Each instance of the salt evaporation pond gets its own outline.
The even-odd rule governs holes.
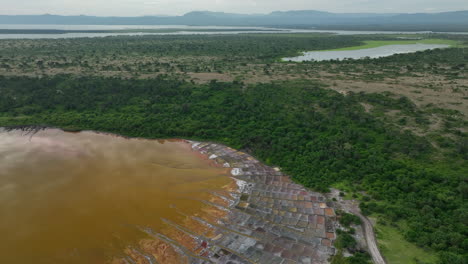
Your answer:
[[[319,51],[305,52],[302,56],[288,58],[284,58],[283,61],[291,61],[295,62],[312,61],[342,60],[347,59],[361,59],[367,57],[371,58],[375,58],[391,56],[397,54],[411,53],[415,52],[440,48],[446,48],[450,47],[449,45],[435,44],[408,44],[406,45],[388,45],[374,48],[354,50],[334,51]]]
[[[235,185],[225,169],[213,166],[206,157],[193,150],[188,142],[177,140],[156,140],[128,139],[116,136],[91,132],[67,133],[60,130],[48,129],[36,133],[20,131],[0,131],[0,263],[18,264],[29,263],[129,263],[129,257],[138,254],[137,248],[160,250],[163,255],[174,254],[163,245],[157,243],[142,230],[149,230],[170,237],[174,235],[167,225],[169,221],[190,229],[195,229],[186,221],[191,216],[202,215],[207,206],[205,201],[210,201],[215,191],[223,191]]]

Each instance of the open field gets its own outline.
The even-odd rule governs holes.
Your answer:
[[[376,229],[377,237],[381,251],[389,264],[416,264],[420,263],[431,264],[436,263],[437,259],[436,255],[432,252],[422,249],[406,241],[402,235],[399,232],[397,228],[389,226],[390,225],[377,224]]]
[[[449,45],[452,47],[459,47],[464,45],[461,42],[452,40],[442,39],[417,39],[413,40],[399,40],[377,41],[364,41],[362,45],[350,47],[341,48],[337,49],[325,50],[323,51],[337,51],[356,50],[374,48],[390,45],[398,45],[421,44],[440,44]]]

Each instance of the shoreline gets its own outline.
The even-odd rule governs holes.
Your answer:
[[[227,175],[234,180],[233,189],[226,188],[223,192],[214,192],[211,201],[202,201],[208,206],[199,215],[187,217],[193,230],[188,230],[173,223],[168,223],[174,231],[175,237],[168,237],[149,230],[141,229],[152,238],[139,244],[145,251],[136,253],[131,248],[126,252],[132,259],[157,263],[180,263],[181,259],[189,263],[287,263],[291,261],[306,264],[327,264],[336,251],[334,247],[336,219],[335,211],[332,204],[327,202],[323,194],[311,191],[293,181],[279,170],[265,165],[250,155],[221,144],[181,139],[171,139],[188,143],[192,150],[217,167],[226,168]],[[46,129],[58,129],[69,133],[64,129],[41,126],[25,126],[18,128],[0,128],[0,130],[9,131],[17,129],[30,133],[34,133]],[[90,132],[132,139],[154,140],[152,139],[127,137],[111,133],[86,130],[72,132]],[[171,251],[172,261],[160,257]],[[164,246],[164,254],[156,249]],[[112,264],[126,262],[122,259]],[[194,230],[200,231],[194,234]]]
[[[208,258],[215,263],[226,263],[240,258],[249,263],[284,263],[288,261],[295,261],[299,263],[329,263],[329,259],[336,253],[332,243],[336,237],[335,230],[336,219],[334,209],[327,203],[324,195],[307,190],[303,186],[293,183],[291,179],[278,170],[263,164],[248,154],[220,144],[195,141],[189,141],[192,145],[192,149],[199,152],[223,167],[230,168],[231,177],[236,180],[240,192],[232,196],[227,217],[218,220],[215,239],[207,242],[206,247],[210,248]],[[224,245],[229,254],[220,255],[216,248],[223,249],[219,245]]]

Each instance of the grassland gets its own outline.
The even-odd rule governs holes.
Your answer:
[[[397,228],[386,224],[379,223],[375,226],[379,247],[382,253],[389,264],[431,264],[436,263],[437,259],[436,255],[433,252],[422,249],[413,244],[406,241]]]
[[[458,47],[463,45],[461,42],[453,40],[443,39],[417,39],[413,40],[389,40],[379,41],[373,40],[367,41],[363,41],[363,45],[354,46],[336,49],[326,50],[323,51],[344,51],[357,50],[374,48],[391,45],[399,45],[422,44],[431,44],[448,45],[452,47]]]

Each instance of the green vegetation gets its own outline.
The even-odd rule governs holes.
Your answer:
[[[115,59],[130,55],[142,57],[147,56],[165,57],[200,56],[218,56],[224,59],[231,58],[223,63],[235,62],[237,63],[245,61],[250,63],[254,61],[271,62],[284,56],[297,55],[299,50],[315,50],[344,47],[348,45],[358,45],[361,38],[351,36],[344,38],[339,38],[326,34],[298,34],[292,39],[290,34],[245,34],[241,35],[184,35],[125,37],[90,38],[53,40],[49,39],[31,40],[2,40],[2,56],[25,56],[32,55],[51,56],[55,59],[72,58],[89,61],[96,55],[107,57],[113,55]],[[52,58],[46,62],[53,62]],[[231,54],[237,55],[234,59]]]
[[[363,41],[364,45],[355,46],[336,49],[332,49],[326,50],[324,51],[337,51],[356,50],[374,48],[390,45],[398,45],[421,44],[441,44],[453,46],[454,47],[459,46],[462,44],[459,42],[454,40],[442,39],[419,39],[415,40],[393,40],[371,41]]]
[[[360,225],[361,223],[361,221],[359,217],[355,215],[344,212],[338,212],[339,218],[339,222],[345,227],[350,227],[350,225]]]
[[[340,230],[337,230],[338,237],[337,238],[334,245],[338,250],[347,248],[348,249],[352,249],[356,247],[357,243],[353,237],[348,233]]]
[[[398,232],[398,227],[393,227],[388,224],[383,224],[378,222],[376,226],[376,232],[380,249],[389,264],[419,264],[424,263],[428,264],[437,262],[437,258],[434,253],[420,248],[406,241],[402,235]]]
[[[398,227],[382,237],[383,241],[404,237],[423,252],[429,251],[438,256],[437,263],[465,264],[467,256],[467,174],[468,145],[466,113],[468,66],[468,49],[462,46],[393,56],[379,59],[293,63],[278,62],[279,58],[296,55],[301,50],[335,49],[356,46],[366,41],[380,42],[399,41],[398,36],[333,36],[326,34],[247,34],[225,36],[171,36],[115,37],[94,39],[34,40],[0,40],[0,126],[48,125],[73,130],[87,129],[111,132],[128,136],[155,138],[182,138],[217,141],[253,154],[268,164],[280,166],[298,182],[316,190],[325,191],[332,185],[344,190],[346,199],[356,198],[362,201],[362,212],[368,214],[377,214],[388,221],[407,223]],[[427,41],[434,39],[467,44],[468,38],[462,35],[430,35],[419,35]],[[399,252],[395,242],[387,245],[388,254],[405,254],[411,258],[409,251]],[[342,220],[346,224],[358,222],[345,215]],[[227,82],[209,81],[218,78]],[[332,90],[347,92],[346,96]]]
[[[0,41],[0,48],[3,52],[0,56],[0,72],[4,74],[21,74],[50,75],[72,73],[86,75],[125,76],[126,73],[132,77],[147,74],[177,74],[181,75],[189,73],[223,73],[245,78],[252,73],[266,77],[298,75],[315,78],[319,71],[330,71],[343,74],[352,73],[357,77],[364,79],[403,76],[411,76],[416,72],[435,73],[455,77],[465,69],[466,61],[466,52],[462,48],[420,52],[415,54],[397,55],[387,58],[324,63],[311,62],[297,63],[293,65],[279,62],[281,58],[296,56],[302,51],[308,51],[345,48],[358,46],[364,42],[383,43],[400,40],[394,36],[335,36],[327,34],[241,34],[243,35],[167,36],[155,36],[90,38],[74,39],[4,40]],[[423,42],[438,41],[448,43],[468,43],[466,36],[434,35],[421,35]],[[332,63],[334,69],[329,69]]]
[[[356,247],[357,243],[356,241],[350,233],[351,232],[346,232],[341,230],[337,230],[337,238],[334,244],[338,251],[336,255],[332,258],[331,263],[334,264],[368,264],[372,263],[369,253],[358,251]],[[350,257],[343,257],[343,253],[344,249],[355,254]]]
[[[344,257],[342,251],[338,251],[338,253],[332,258],[331,263],[332,264],[371,264],[370,256],[367,253],[363,252],[357,252],[351,257]]]
[[[334,67],[334,72],[338,72],[347,75],[351,75],[356,79],[362,79],[366,81],[382,81],[386,78],[393,78],[397,80],[402,77],[414,77],[426,74],[440,76],[447,80],[466,79],[465,75],[468,71],[466,62],[468,58],[468,50],[465,46],[464,48],[453,48],[429,50],[406,54],[396,54],[392,56],[375,59],[370,59],[316,62],[304,62],[300,64],[318,65]]]
[[[60,76],[55,78],[0,78],[1,93],[0,104],[2,126],[43,124],[71,129],[87,129],[112,132],[129,136],[157,138],[179,137],[223,142],[235,148],[248,150],[261,159],[280,166],[298,182],[320,191],[326,191],[331,184],[345,180],[350,181],[373,197],[373,201],[362,203],[363,213],[379,212],[393,221],[404,219],[409,223],[404,237],[420,246],[447,253],[456,260],[453,264],[463,263],[463,256],[466,252],[464,238],[467,234],[464,218],[467,214],[465,181],[468,170],[465,159],[467,147],[455,150],[449,160],[431,160],[434,150],[428,141],[409,132],[396,130],[366,113],[356,97],[343,95],[323,88],[320,84],[312,82],[284,82],[247,86],[241,83],[224,83],[212,82],[206,85],[197,85],[183,81],[160,78],[147,80],[98,78]]]
[[[359,101],[371,104],[374,107],[372,111],[375,116],[379,117],[388,123],[392,123],[397,127],[401,129],[408,128],[411,122],[413,126],[421,127],[420,128],[428,131],[431,124],[430,118],[436,114],[443,118],[444,122],[443,127],[440,128],[440,134],[433,134],[433,145],[438,146],[440,151],[439,154],[443,154],[449,158],[453,155],[458,155],[459,151],[466,148],[468,139],[467,135],[459,129],[468,125],[464,119],[464,115],[458,111],[438,108],[434,108],[432,104],[425,106],[425,111],[420,109],[410,100],[406,97],[387,92],[378,94],[374,93],[367,93],[349,94]],[[397,111],[400,113],[391,119],[384,114],[390,111]],[[464,153],[464,159],[468,159]],[[461,152],[466,153],[466,151]]]

